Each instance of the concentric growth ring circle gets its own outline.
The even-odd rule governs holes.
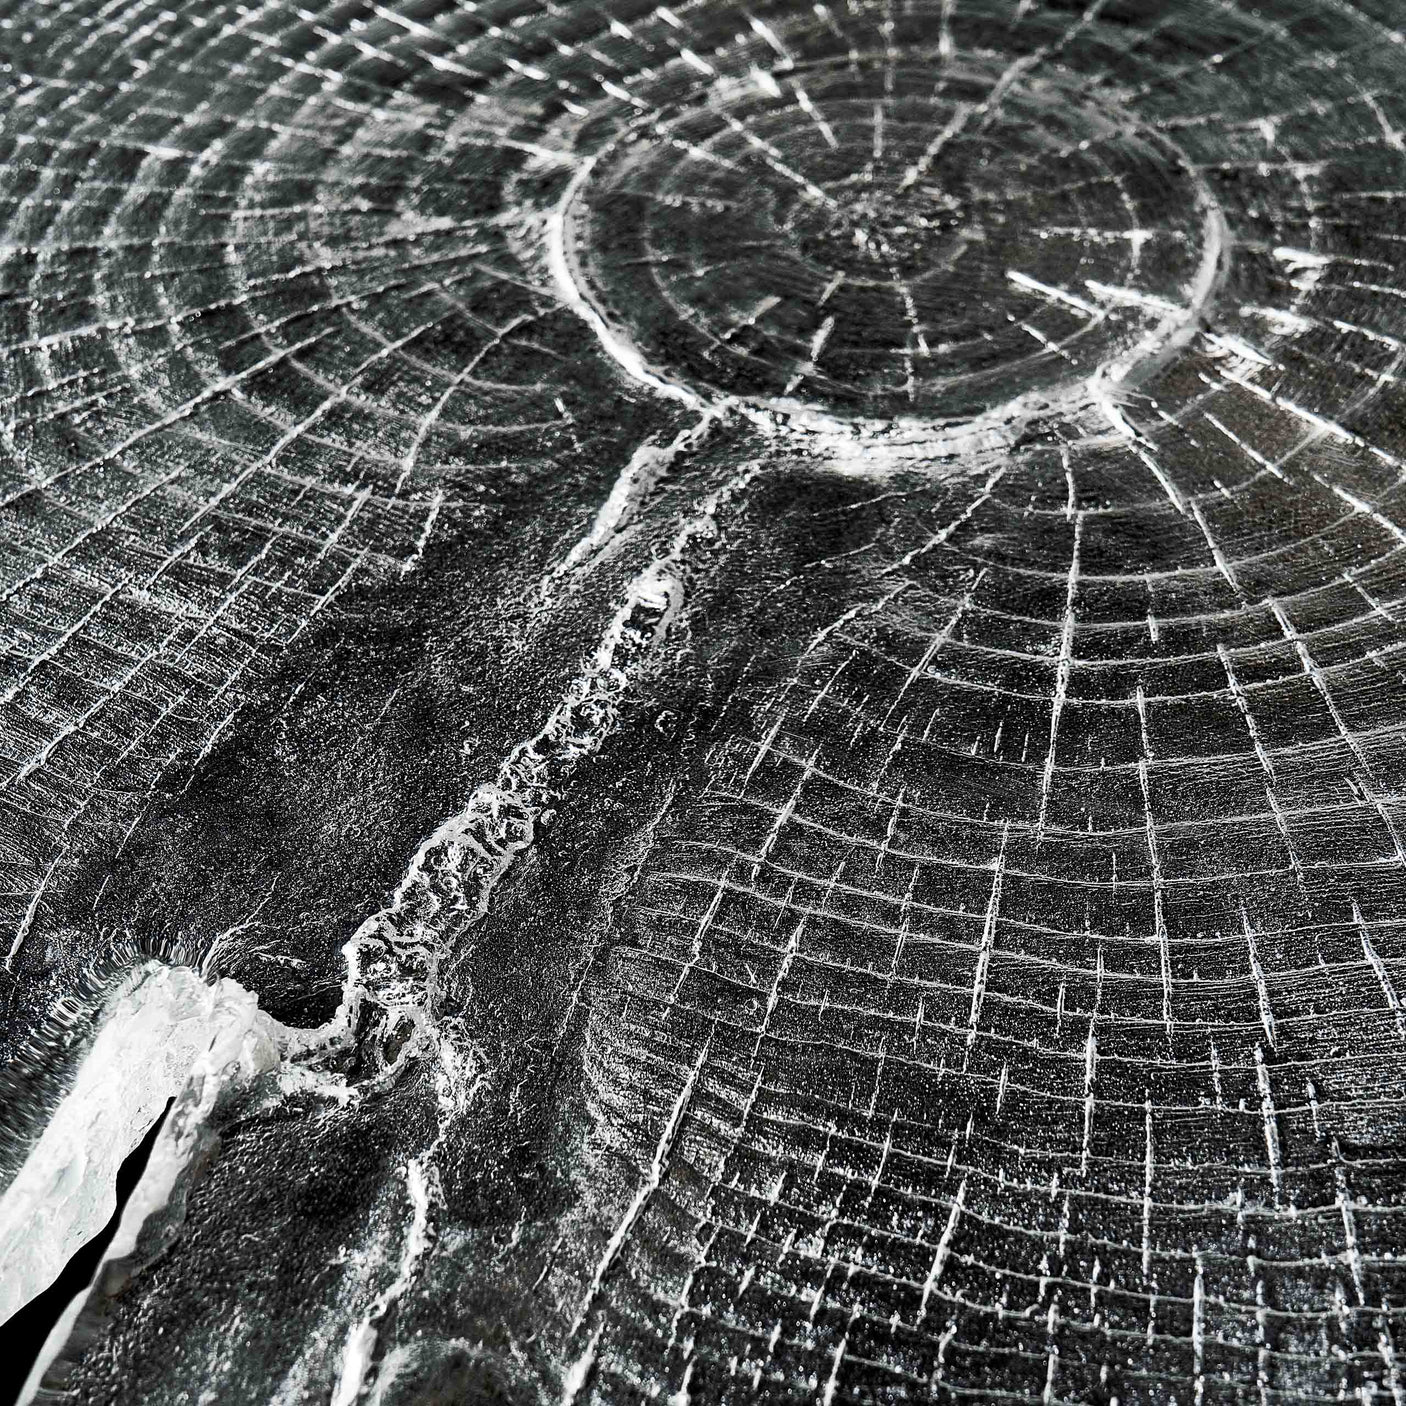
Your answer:
[[[1174,146],[1052,68],[1037,79],[980,59],[939,68],[934,57],[913,51],[798,65],[790,71],[713,79],[653,100],[634,98],[635,115],[570,185],[560,219],[564,271],[622,361],[706,396],[720,394],[853,416],[962,417],[1112,369],[1118,377],[1162,353],[1205,312],[1219,284],[1225,254],[1219,210],[1190,162]]]

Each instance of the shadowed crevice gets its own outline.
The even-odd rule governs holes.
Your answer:
[[[116,1207],[104,1227],[70,1258],[57,1280],[0,1326],[0,1362],[4,1363],[4,1377],[0,1384],[0,1401],[6,1406],[18,1401],[23,1386],[47,1338],[74,1298],[88,1289],[118,1229],[129,1198],[142,1177],[174,1100],[168,1100],[166,1108],[118,1169],[115,1186]]]

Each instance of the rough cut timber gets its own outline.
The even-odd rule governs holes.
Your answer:
[[[280,0],[164,6],[148,0],[4,0],[0,17],[0,1273],[15,1308],[110,1211],[113,1169],[175,1097],[104,1268],[51,1335],[30,1383],[40,1399],[98,1406],[948,1402],[1406,1406],[1406,17],[1398,0],[678,0]]]

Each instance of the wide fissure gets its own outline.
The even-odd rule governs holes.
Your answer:
[[[172,1099],[139,1143],[120,1165],[115,1182],[116,1207],[107,1223],[72,1256],[56,1280],[0,1326],[0,1404],[12,1406],[19,1401],[22,1390],[45,1342],[73,1299],[92,1284],[120,1224],[127,1205],[146,1168],[170,1110]]]

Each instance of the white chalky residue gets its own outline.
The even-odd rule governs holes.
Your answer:
[[[116,1208],[114,1188],[118,1168],[159,1117],[168,1101],[182,1094],[198,1075],[207,1081],[209,1099],[225,1080],[249,1077],[279,1064],[282,1027],[258,1010],[256,998],[229,979],[210,986],[191,970],[154,964],[136,969],[111,1001],[72,1085],[0,1200],[0,1319],[8,1318],[56,1278],[71,1256],[100,1230]]]

